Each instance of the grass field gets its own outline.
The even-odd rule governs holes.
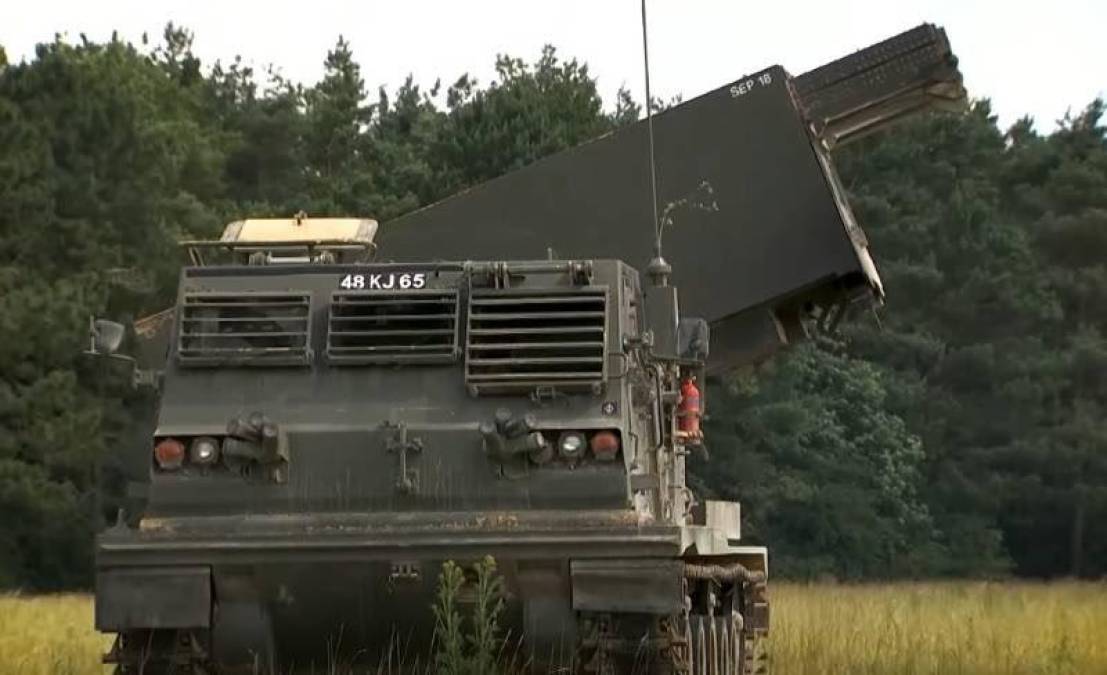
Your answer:
[[[1037,674],[1107,675],[1107,584],[1073,583],[1032,584],[1016,583],[927,583],[853,586],[777,584],[771,587],[773,606],[773,632],[770,644],[773,675],[833,673],[906,675]],[[69,595],[42,597],[0,596],[0,672],[4,675],[77,675],[105,673],[98,660],[108,641],[92,632],[92,607],[89,597]]]
[[[93,609],[91,597],[81,595],[59,595],[32,597],[13,595],[0,595],[0,672],[4,675],[77,675],[106,673],[111,671],[100,666],[100,654],[111,644],[109,640],[93,631]]]
[[[918,674],[953,675],[1046,674],[1107,675],[1107,584],[1075,583],[1030,584],[1016,583],[928,583],[866,586],[800,585],[777,585],[770,590],[773,605],[771,651],[774,675],[829,673],[914,675]]]

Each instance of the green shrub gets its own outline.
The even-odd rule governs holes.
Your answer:
[[[472,566],[473,578],[467,582],[465,571],[453,561],[444,562],[439,578],[435,604],[432,608],[435,619],[435,663],[438,673],[445,675],[487,675],[501,671],[500,659],[504,642],[500,632],[500,617],[504,608],[503,580],[497,573],[496,561],[489,555]],[[471,587],[475,595],[468,622],[464,621],[459,607],[467,585]]]

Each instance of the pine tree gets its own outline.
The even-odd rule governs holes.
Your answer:
[[[313,215],[360,215],[370,213],[369,205],[375,189],[366,159],[364,133],[371,121],[371,110],[365,103],[364,83],[348,42],[340,37],[334,49],[327,54],[324,77],[319,83],[305,93],[307,129],[305,143],[309,188],[311,199],[308,210]]]

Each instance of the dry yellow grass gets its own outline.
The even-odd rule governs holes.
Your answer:
[[[841,673],[868,675],[975,675],[1042,674],[1107,675],[1107,584],[1077,583],[975,583],[971,582],[843,586],[823,585],[777,585],[771,588],[773,607],[771,647],[774,675]]]
[[[93,607],[89,595],[58,595],[31,597],[15,595],[0,595],[0,673],[8,675],[101,675],[111,671],[100,665],[100,655],[110,644],[110,640],[93,631]]]
[[[774,612],[770,648],[774,675],[835,673],[871,675],[960,675],[1038,674],[1107,675],[1107,584],[1075,583],[953,583],[853,585],[772,585]],[[102,675],[108,671],[99,665],[99,656],[109,641],[92,631],[92,601],[84,595],[35,597],[0,596],[0,675]]]

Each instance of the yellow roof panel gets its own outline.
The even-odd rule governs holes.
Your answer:
[[[377,221],[370,219],[346,218],[273,218],[271,219],[249,219],[232,222],[225,229],[220,241],[233,242],[305,242],[329,240],[344,240],[371,243],[376,233],[378,225]]]

